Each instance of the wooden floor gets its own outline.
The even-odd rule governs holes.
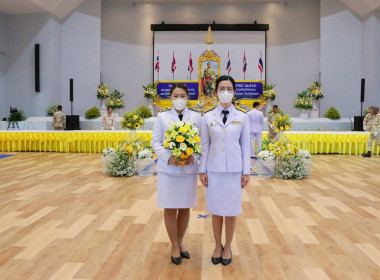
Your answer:
[[[239,216],[233,247],[233,263],[227,267],[213,265],[210,260],[214,245],[210,218],[199,217],[207,214],[203,189],[199,184],[198,206],[191,211],[191,218],[185,242],[191,256],[191,260],[184,260],[179,267],[170,262],[170,248],[163,222],[163,211],[156,207],[156,177],[111,178],[101,173],[100,154],[20,153],[16,156],[0,159],[0,279],[50,280],[83,279],[266,279],[274,280],[281,279],[301,280],[306,279],[323,280],[327,279],[352,280],[380,279],[380,155],[367,159],[358,156],[336,155],[323,155],[313,156],[312,176],[308,179],[299,181],[287,181],[276,179],[261,179],[253,176],[243,196],[243,214]]]

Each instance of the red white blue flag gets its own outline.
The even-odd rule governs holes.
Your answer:
[[[176,64],[175,56],[174,55],[174,51],[173,53],[173,57],[171,69],[171,73],[172,71],[173,75],[177,67]]]
[[[193,71],[193,64],[191,55],[191,51],[190,53],[189,59],[188,72],[189,70],[191,74]]]
[[[229,74],[231,70],[231,64],[229,52],[228,50],[228,56],[227,65],[226,69],[228,73]]]
[[[244,52],[243,61],[243,72],[246,72],[247,66],[247,62],[245,54],[245,50]]]
[[[258,67],[261,73],[262,73],[264,68],[262,58],[262,53],[260,50],[260,55],[258,65]]]
[[[156,60],[155,67],[155,71],[159,72],[159,67],[160,69],[159,62],[159,55],[158,53]]]

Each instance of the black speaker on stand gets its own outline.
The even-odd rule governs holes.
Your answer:
[[[35,62],[35,92],[40,92],[40,46],[39,44],[35,44],[35,56],[34,54]]]
[[[67,115],[66,118],[66,129],[64,130],[80,130],[80,122],[79,115],[73,115],[73,108],[74,94],[73,79],[70,79],[70,93],[71,111],[71,115]]]
[[[365,80],[363,77],[361,80],[361,92],[360,96],[361,108],[361,115],[359,116],[354,116],[354,131],[363,131],[363,120],[362,116],[363,108],[363,104],[365,97]]]

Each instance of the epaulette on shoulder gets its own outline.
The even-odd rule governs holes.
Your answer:
[[[169,108],[165,108],[159,111],[159,113],[167,111],[171,109],[173,107],[167,107]]]
[[[247,113],[247,111],[239,107],[235,106],[236,109],[244,113]]]
[[[211,111],[215,109],[217,107],[215,106],[216,107],[212,107],[210,108],[205,110],[204,113],[210,112]]]
[[[201,112],[197,110],[192,108],[188,107],[188,109],[195,112],[199,113]]]

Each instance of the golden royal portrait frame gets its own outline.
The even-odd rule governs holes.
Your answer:
[[[198,59],[198,71],[199,93],[199,98],[209,102],[215,97],[215,83],[217,78],[221,76],[221,58],[212,50],[206,50]],[[217,74],[215,73],[217,69]],[[208,68],[209,70],[205,70]]]

